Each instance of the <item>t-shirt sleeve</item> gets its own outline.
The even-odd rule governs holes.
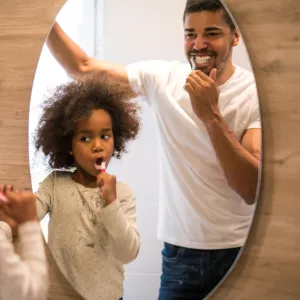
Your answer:
[[[261,121],[260,106],[257,91],[255,83],[251,88],[250,99],[250,100],[252,103],[251,108],[252,106],[252,108],[249,121],[247,128],[247,129],[260,128],[261,128]]]
[[[133,90],[144,100],[151,106],[153,102],[158,99],[156,94],[159,87],[162,83],[168,79],[172,66],[174,62],[163,61],[157,60],[151,60],[149,61],[142,61],[127,65],[127,73],[129,82]]]
[[[38,191],[35,193],[36,199],[36,205],[38,217],[40,221],[48,214],[46,213],[51,213],[53,204],[53,198],[54,184],[55,172],[51,172],[39,185]]]

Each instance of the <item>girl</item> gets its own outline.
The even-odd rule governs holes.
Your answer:
[[[11,187],[0,186],[0,300],[46,300],[48,288],[48,278],[46,258],[41,230],[37,215],[34,194],[27,192],[13,192]],[[18,233],[19,242],[16,251],[12,243],[13,236]]]
[[[37,150],[41,150],[48,159],[50,167],[55,170],[42,182],[36,194],[37,200],[36,204],[39,220],[43,219],[48,212],[50,217],[48,240],[49,247],[58,265],[65,276],[76,290],[86,299],[118,300],[123,296],[124,265],[132,261],[137,257],[140,246],[140,239],[136,224],[136,206],[133,193],[127,184],[116,181],[116,177],[107,173],[105,169],[113,156],[120,158],[126,147],[127,142],[135,138],[139,132],[138,106],[129,100],[135,96],[125,83],[116,82],[113,77],[106,74],[96,74],[93,77],[59,87],[53,97],[46,102],[37,133],[35,142]]]

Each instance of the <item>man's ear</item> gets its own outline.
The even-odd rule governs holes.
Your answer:
[[[233,37],[232,46],[237,46],[239,44],[240,38],[240,33],[238,29],[239,28],[235,28],[233,32]]]

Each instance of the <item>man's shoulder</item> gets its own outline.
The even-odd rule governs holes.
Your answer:
[[[235,65],[236,69],[237,76],[236,77],[240,80],[248,80],[246,81],[250,84],[255,83],[255,77],[253,71],[251,71],[245,68],[238,65]]]

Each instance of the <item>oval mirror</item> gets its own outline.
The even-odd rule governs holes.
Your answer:
[[[216,288],[234,265],[246,241],[255,209],[260,176],[261,130],[260,112],[255,80],[247,50],[239,30],[221,2],[214,0],[168,0],[136,1],[74,0],[67,2],[58,15],[41,53],[32,90],[29,124],[29,146],[32,186],[38,197],[38,209],[44,234],[53,255],[64,276],[85,299],[160,299],[203,299]],[[111,111],[103,106],[104,98],[96,95],[119,98],[123,106],[114,106]],[[89,166],[96,158],[107,163],[106,172],[91,170]],[[124,139],[127,151],[118,159],[119,139]],[[129,94],[127,87],[136,93],[130,100],[123,101]],[[90,160],[85,160],[83,150],[88,148]],[[109,141],[111,146],[109,154],[103,154]],[[54,99],[54,103],[47,101],[47,110],[42,107],[47,99]],[[140,104],[141,110],[135,113],[135,103]],[[140,130],[135,122],[140,116]],[[125,93],[120,92],[115,86],[125,89]],[[119,118],[114,114],[117,109],[120,113]],[[36,144],[44,151],[36,151]],[[95,101],[86,95],[95,95]],[[114,186],[112,175],[117,177]],[[91,76],[99,79],[90,81]]]

